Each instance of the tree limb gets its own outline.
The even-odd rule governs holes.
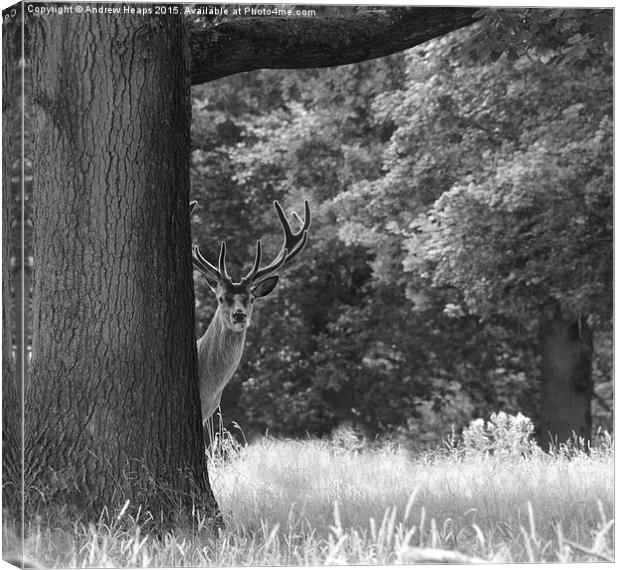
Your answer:
[[[370,11],[346,17],[304,18],[284,17],[241,17],[202,29],[193,29],[190,35],[192,84],[196,85],[238,73],[264,68],[281,69],[316,68],[348,64],[381,57],[410,48],[476,22],[482,18],[480,10],[473,8],[395,8],[379,11]]]

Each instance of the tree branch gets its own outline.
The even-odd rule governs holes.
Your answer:
[[[196,85],[238,73],[264,68],[281,69],[316,68],[348,64],[381,57],[410,48],[480,20],[483,16],[477,8],[395,8],[379,11],[370,11],[346,17],[304,18],[269,17],[241,18],[226,21],[208,28],[191,30],[190,40],[192,60],[191,71],[192,84]]]

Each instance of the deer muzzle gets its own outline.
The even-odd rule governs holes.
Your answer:
[[[247,313],[245,310],[241,309],[235,309],[232,314],[232,319],[233,323],[244,323],[247,319]]]

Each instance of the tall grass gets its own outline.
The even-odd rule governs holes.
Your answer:
[[[276,527],[282,537],[302,537],[302,543],[310,536],[316,544],[328,544],[330,538],[350,536],[342,547],[344,560],[350,563],[389,563],[398,560],[397,538],[407,534],[411,545],[455,549],[473,556],[519,561],[582,559],[576,551],[566,552],[567,541],[581,545],[591,545],[598,529],[610,538],[609,518],[613,515],[613,461],[610,453],[591,456],[579,454],[571,460],[541,454],[531,458],[479,455],[457,459],[454,454],[424,456],[413,460],[403,449],[367,449],[361,452],[347,452],[323,442],[267,441],[247,448],[233,462],[223,465],[214,473],[213,487],[235,535],[255,534]],[[358,549],[362,544],[366,546],[365,553]]]
[[[595,561],[613,559],[613,457],[610,445],[588,454],[574,452],[570,460],[565,454],[463,453],[462,447],[414,457],[400,447],[343,446],[341,441],[287,441],[266,439],[229,453],[226,460],[211,456],[210,479],[227,524],[217,537],[211,536],[198,520],[192,528],[183,528],[160,537],[144,536],[141,527],[149,512],[129,520],[128,510],[114,513],[91,525],[75,525],[72,533],[56,531],[35,522],[27,529],[26,548],[31,556],[45,565],[58,567],[299,565],[340,564],[387,564],[400,562],[493,560],[498,562]],[[4,541],[11,541],[9,524],[3,525]]]

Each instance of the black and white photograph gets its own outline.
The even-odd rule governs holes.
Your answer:
[[[614,23],[614,4],[477,5],[462,3],[293,4],[106,1],[2,2],[2,568],[120,568],[361,566],[544,563],[614,564]]]

